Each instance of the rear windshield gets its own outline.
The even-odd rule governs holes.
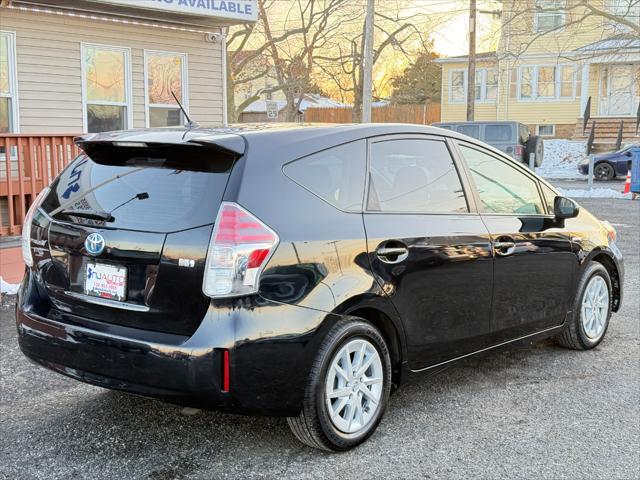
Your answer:
[[[55,219],[75,223],[105,227],[158,232],[171,232],[213,223],[227,183],[233,160],[205,149],[185,149],[182,155],[192,158],[181,159],[177,157],[165,158],[156,151],[150,156],[141,151],[127,158],[111,156],[112,165],[100,164],[83,154],[73,161],[52,185],[52,191],[43,204],[43,208],[48,214],[64,204],[64,209],[55,215]],[[78,211],[110,213],[113,219],[107,221],[78,217],[72,213]],[[193,159],[193,155],[202,157]],[[207,162],[212,168],[206,168]]]
[[[511,126],[507,125],[487,125],[485,128],[485,141],[489,143],[494,142],[508,142],[512,140],[511,130]]]

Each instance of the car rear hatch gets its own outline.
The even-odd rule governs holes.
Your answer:
[[[86,152],[73,161],[54,182],[40,209],[45,215],[36,215],[32,236],[33,254],[40,281],[53,306],[52,312],[131,327],[189,336],[200,323],[209,305],[209,298],[202,293],[202,280],[208,245],[216,215],[234,162],[243,152],[244,140],[234,134],[203,138],[192,133],[166,131],[160,138],[156,135],[121,136],[105,135],[78,139],[76,143]]]

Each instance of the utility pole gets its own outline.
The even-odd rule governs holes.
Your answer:
[[[372,97],[371,99],[372,85],[373,57],[374,23],[375,19],[375,0],[368,0],[365,22],[364,40],[363,63],[362,101],[362,108],[361,123],[370,123],[371,119]]]
[[[467,121],[474,121],[475,97],[476,57],[476,21],[477,9],[476,0],[470,0],[469,23],[469,53],[467,81]]]

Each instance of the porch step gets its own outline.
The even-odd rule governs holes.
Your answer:
[[[583,133],[583,118],[577,118],[576,126],[573,137],[574,140],[586,140],[589,136],[595,121],[595,142],[604,144],[611,143],[615,144],[620,126],[620,122],[623,121],[623,143],[627,143],[631,142],[640,141],[640,131],[636,135],[636,119],[633,117],[625,117],[621,118],[610,117],[608,118],[593,118],[588,121],[586,128]]]

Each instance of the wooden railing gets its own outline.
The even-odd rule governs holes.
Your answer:
[[[45,188],[66,165],[80,152],[73,142],[74,135],[64,134],[0,134],[0,236],[20,235],[22,228],[22,222],[29,206],[41,190]]]

